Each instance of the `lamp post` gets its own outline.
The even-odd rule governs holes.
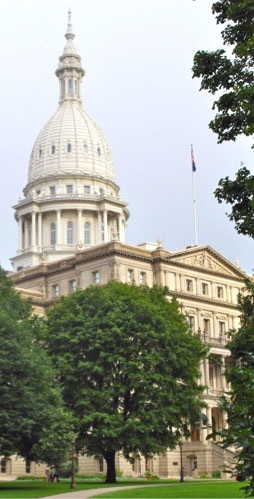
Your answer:
[[[71,462],[71,480],[70,487],[71,489],[76,488],[75,477],[75,462],[74,458],[75,450],[75,438],[73,437],[72,441],[72,445]]]
[[[183,460],[183,443],[181,442],[179,442],[180,454],[180,481],[181,483],[184,482],[184,477]]]

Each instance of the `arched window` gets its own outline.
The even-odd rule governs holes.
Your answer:
[[[84,244],[86,245],[90,245],[91,237],[91,224],[88,222],[87,221],[84,225]]]
[[[71,143],[68,143],[67,146],[67,153],[71,153],[72,147],[71,148]]]
[[[100,147],[97,147],[97,150],[98,156],[101,156],[101,151]]]
[[[50,242],[51,246],[54,246],[56,243],[56,225],[55,223],[51,223],[50,228]]]
[[[73,224],[70,220],[67,224],[67,244],[73,244]]]
[[[83,147],[83,153],[86,154],[88,153],[88,148],[87,144],[84,144]]]
[[[55,154],[56,149],[54,143],[51,147],[51,153],[52,155]]]

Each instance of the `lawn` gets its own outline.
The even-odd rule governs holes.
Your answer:
[[[136,498],[155,499],[164,498],[171,499],[198,498],[207,499],[214,498],[219,499],[230,498],[230,499],[243,497],[243,491],[241,491],[242,484],[234,481],[217,481],[219,482],[205,480],[199,481],[189,481],[184,483],[163,481],[161,480],[157,483],[137,481],[121,481],[116,484],[116,486],[131,486],[134,488],[127,490],[119,491],[115,493],[110,493],[96,496],[101,497],[114,499],[127,498],[132,499]],[[75,490],[70,489],[70,481],[62,481],[59,483],[47,483],[43,481],[35,480],[31,481],[25,480],[23,481],[0,482],[0,498],[7,499],[37,499],[52,495],[64,493],[68,493],[68,499],[71,497],[71,493],[80,490],[84,490],[102,488],[113,485],[108,485],[102,482],[95,483],[93,482],[77,482]],[[134,487],[143,484],[147,487],[137,488]]]
[[[210,482],[205,480],[206,481],[193,482],[191,481],[183,483],[177,483],[173,482],[168,485],[152,485],[148,487],[132,490],[125,490],[113,493],[101,494],[94,497],[116,499],[125,498],[134,499],[138,498],[153,499],[165,498],[170,499],[177,499],[175,498],[183,499],[187,498],[192,499],[196,498],[207,499],[214,498],[219,499],[230,498],[230,499],[243,497],[244,495],[242,490],[240,490],[242,486],[239,482],[231,481]]]

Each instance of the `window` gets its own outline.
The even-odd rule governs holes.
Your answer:
[[[55,195],[56,193],[56,191],[55,186],[50,186],[50,193],[51,195]]]
[[[54,297],[58,297],[59,295],[59,286],[58,284],[54,284],[52,287],[52,296]]]
[[[100,281],[99,276],[99,271],[94,271],[93,274],[93,283],[95,284],[99,284]]]
[[[84,244],[86,245],[90,245],[90,237],[91,227],[89,222],[86,222],[84,225]]]
[[[211,333],[210,332],[210,319],[206,319],[206,317],[203,321],[203,332],[207,334]]]
[[[194,316],[188,315],[187,317],[187,321],[190,327],[193,328],[194,328],[195,324],[195,320]]]
[[[50,242],[51,246],[55,246],[56,244],[56,225],[55,223],[51,223],[50,228]]]
[[[193,281],[190,279],[186,279],[186,291],[191,292],[193,292]]]
[[[101,151],[100,147],[97,147],[97,152],[98,156],[101,156]]]
[[[73,222],[69,221],[68,223],[67,221],[67,243],[68,245],[73,244]]]
[[[69,281],[69,293],[74,293],[76,290],[76,280],[73,280]]]
[[[217,286],[217,298],[218,298],[222,299],[223,297],[223,287],[219,286]]]
[[[104,470],[104,464],[103,459],[101,456],[98,460],[99,472],[103,472]]]
[[[68,143],[67,146],[67,153],[71,153],[72,148],[71,143]]]
[[[88,148],[87,144],[84,144],[83,147],[83,152],[85,155],[88,154]]]
[[[26,458],[25,465],[25,472],[27,473],[31,473],[31,461],[27,459]]]
[[[128,283],[132,283],[134,280],[134,271],[132,269],[128,269],[127,272],[127,281]]]
[[[219,321],[219,335],[221,336],[225,335],[226,327],[225,322],[221,321]]]
[[[140,285],[145,285],[146,283],[146,273],[144,272],[140,272]]]
[[[52,155],[55,154],[56,150],[55,145],[52,145],[51,148],[51,153]]]
[[[1,473],[6,473],[7,464],[7,460],[4,458],[2,459],[1,460]]]
[[[201,291],[203,295],[208,295],[208,284],[206,283],[201,283]]]
[[[42,148],[40,148],[39,151],[39,158],[43,157],[42,156]]]
[[[84,194],[90,194],[90,186],[89,185],[85,185],[84,188]]]
[[[73,186],[71,185],[67,185],[66,188],[66,193],[68,194],[72,194],[73,192]]]

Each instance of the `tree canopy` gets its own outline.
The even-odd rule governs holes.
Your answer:
[[[254,496],[254,286],[252,282],[248,281],[246,285],[247,294],[239,297],[239,306],[241,313],[241,327],[237,332],[233,332],[228,346],[231,352],[229,360],[229,364],[225,374],[231,386],[231,391],[223,400],[223,406],[226,410],[228,415],[228,428],[223,429],[221,433],[223,440],[224,446],[228,446],[235,445],[237,452],[237,467],[239,475],[250,480],[250,484],[245,487],[246,491],[250,495]]]
[[[225,26],[221,33],[223,42],[226,48],[208,52],[200,50],[194,55],[193,77],[201,78],[201,90],[206,90],[217,97],[212,107],[217,111],[215,117],[209,124],[210,128],[217,134],[219,143],[229,140],[236,140],[237,136],[241,134],[248,136],[253,135],[254,131],[254,35],[254,7],[253,0],[220,0],[212,4],[212,11],[216,18],[217,23]]]
[[[49,463],[57,462],[65,455],[68,443],[71,442],[69,419],[67,412],[62,403],[60,390],[56,383],[56,378],[48,355],[36,340],[36,336],[41,326],[40,319],[32,315],[31,302],[22,299],[15,289],[11,280],[7,278],[4,271],[0,268],[0,398],[1,402],[0,421],[0,454],[6,456],[16,453],[31,460],[44,460]]]
[[[205,351],[199,337],[188,329],[187,323],[175,299],[168,301],[167,289],[131,286],[117,282],[111,282],[104,286],[92,286],[84,290],[79,290],[71,296],[61,298],[58,304],[48,310],[48,347],[58,372],[65,402],[74,415],[77,447],[91,455],[103,456],[107,463],[107,482],[115,482],[115,453],[121,450],[128,459],[134,454],[140,453],[146,456],[164,451],[168,447],[174,447],[182,435],[188,435],[188,425],[199,421],[202,404],[201,395],[204,389],[198,384],[200,359],[204,357]]]

